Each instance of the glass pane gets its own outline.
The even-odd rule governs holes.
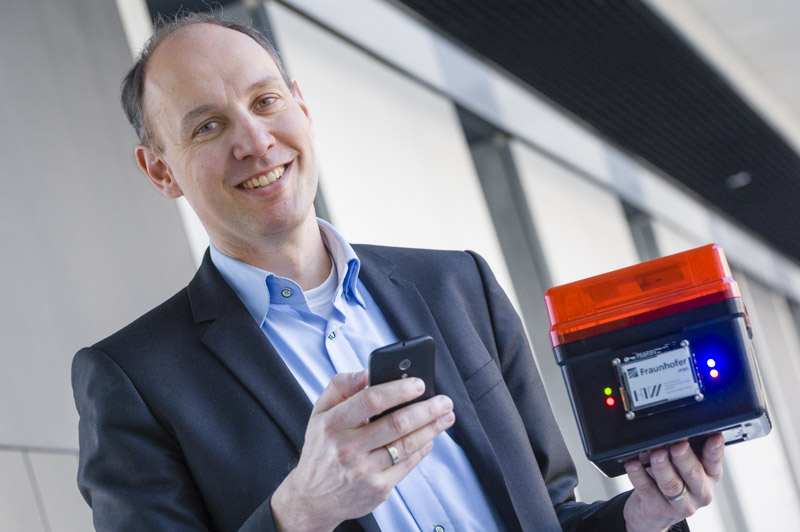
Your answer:
[[[519,142],[512,142],[511,147],[553,283],[560,284],[577,280],[634,264],[639,262],[637,251],[619,198],[615,195],[532,150]]]

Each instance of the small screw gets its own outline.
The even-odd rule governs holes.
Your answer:
[[[612,361],[612,365],[617,366],[621,363],[621,360],[618,358],[614,358]]]
[[[698,402],[702,401],[704,398],[704,394],[700,393],[697,393],[694,398]]]
[[[633,420],[635,417],[635,413],[632,411],[628,411],[625,416],[627,420]]]

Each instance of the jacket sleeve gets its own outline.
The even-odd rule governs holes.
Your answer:
[[[76,354],[72,367],[72,382],[75,401],[80,416],[79,429],[80,448],[78,482],[81,493],[92,509],[95,528],[100,531],[155,530],[186,531],[217,530],[206,511],[200,492],[193,480],[178,443],[157,420],[128,377],[114,361],[98,348],[85,348]],[[268,499],[242,524],[241,531],[266,531],[275,530]]]
[[[503,378],[523,421],[552,503],[564,531],[587,531],[591,530],[624,531],[623,507],[631,492],[623,493],[607,501],[600,501],[590,504],[575,502],[574,489],[578,483],[577,474],[552,412],[525,333],[519,317],[486,263],[479,255],[472,253],[482,278]]]

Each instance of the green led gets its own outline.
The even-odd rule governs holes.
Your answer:
[[[613,391],[612,388],[608,387],[607,386],[604,390],[605,395],[608,396],[612,395]]]

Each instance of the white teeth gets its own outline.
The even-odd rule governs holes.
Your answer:
[[[255,177],[240,185],[241,188],[250,189],[259,188],[271,185],[278,181],[285,171],[285,166],[281,166],[266,174]]]

